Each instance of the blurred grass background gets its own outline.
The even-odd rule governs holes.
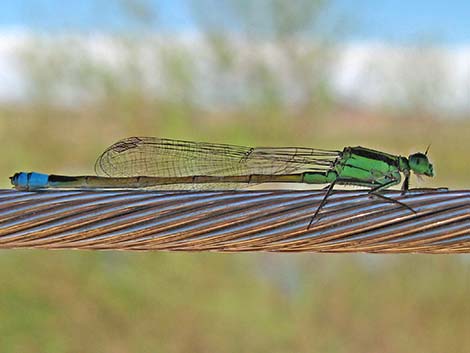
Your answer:
[[[334,94],[327,78],[343,35],[354,27],[343,14],[330,15],[333,1],[296,1],[294,5],[281,1],[187,1],[198,30],[197,36],[182,39],[162,30],[157,36],[152,30],[159,22],[158,6],[148,0],[116,1],[120,14],[132,24],[124,30],[103,34],[74,31],[66,26],[61,34],[36,33],[18,54],[25,76],[27,99],[0,103],[0,136],[4,152],[0,163],[1,187],[8,188],[8,177],[18,170],[70,174],[92,173],[94,160],[104,148],[123,137],[141,135],[252,145],[299,146],[339,149],[345,146],[362,145],[402,155],[424,150],[431,142],[430,156],[438,176],[415,186],[444,186],[468,189],[470,120],[465,113],[447,113],[434,107],[442,79],[438,60],[429,60],[425,70],[407,61],[386,74],[401,91],[400,103],[365,106],[341,100]],[[470,306],[470,264],[468,256],[378,255],[125,253],[117,252],[13,250],[1,251],[0,351],[11,352],[319,352],[465,352],[470,350]],[[418,59],[435,50],[431,44],[413,43]],[[103,44],[90,49],[90,42]]]

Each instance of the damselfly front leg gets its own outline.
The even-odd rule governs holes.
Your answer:
[[[403,183],[402,182],[401,194],[403,195],[408,191],[409,187],[410,172],[407,170],[405,170],[404,173],[405,177]]]

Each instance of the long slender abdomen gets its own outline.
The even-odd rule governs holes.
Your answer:
[[[259,174],[235,176],[203,176],[163,177],[149,177],[145,176],[127,177],[75,176],[50,175],[39,173],[16,173],[11,179],[12,184],[19,190],[32,190],[46,188],[145,188],[162,185],[183,184],[209,184],[232,183],[248,184],[276,182],[279,183],[300,183],[304,182],[304,174],[270,175]]]

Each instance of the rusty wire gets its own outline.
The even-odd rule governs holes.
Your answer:
[[[470,191],[424,190],[411,192],[403,196],[397,191],[388,191],[385,195],[405,203],[416,210],[416,214],[401,206],[376,197],[370,197],[366,191],[335,191],[311,227],[307,229],[313,213],[324,195],[324,191],[267,190],[255,191],[168,192],[120,191],[57,191],[23,192],[12,190],[0,190],[0,248],[99,249],[204,251],[345,252],[403,253],[411,252],[432,253],[470,253]]]

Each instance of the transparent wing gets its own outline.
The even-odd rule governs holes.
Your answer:
[[[266,174],[270,175],[296,173],[307,171],[324,171],[330,169],[340,152],[319,149],[288,147],[280,148],[260,147],[254,148],[223,144],[204,143],[149,137],[130,137],[117,142],[105,150],[95,163],[95,170],[98,175],[117,177],[142,176],[158,176],[173,177],[199,175],[211,175],[215,176],[234,175]]]

